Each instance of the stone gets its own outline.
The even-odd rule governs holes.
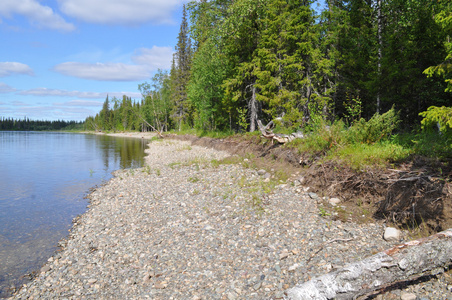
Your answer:
[[[165,283],[161,282],[157,282],[154,284],[154,288],[159,289],[165,289],[167,285]]]
[[[288,252],[283,252],[279,255],[280,259],[281,260],[286,258],[290,255],[289,254]]]
[[[383,238],[387,241],[395,241],[400,239],[400,235],[401,233],[398,229],[391,227],[387,227],[385,230]]]
[[[206,225],[204,228],[204,230],[208,231],[215,230],[213,229],[215,228],[210,225]]]
[[[403,300],[416,300],[416,298],[417,298],[415,294],[411,293],[403,292],[401,292],[400,299]]]
[[[315,200],[319,199],[319,196],[315,193],[311,192],[307,194],[309,195],[311,199]]]
[[[261,169],[257,171],[257,174],[260,176],[262,176],[266,174],[267,172],[265,170]]]
[[[337,205],[342,201],[338,198],[331,198],[330,197],[329,202],[332,206],[335,206]]]
[[[42,267],[40,271],[42,272],[40,273],[44,273],[47,272],[51,270],[51,267],[48,265],[46,265]]]
[[[258,281],[253,287],[255,291],[256,290],[260,289],[262,285],[262,281]]]

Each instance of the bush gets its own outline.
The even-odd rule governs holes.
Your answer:
[[[349,129],[347,135],[347,140],[351,143],[361,143],[372,144],[386,139],[390,137],[392,132],[395,130],[400,122],[398,115],[392,107],[389,111],[381,115],[377,113],[367,122],[362,118],[358,121],[353,124]]]
[[[317,124],[315,127],[311,128],[312,132],[307,133],[305,139],[296,139],[288,144],[298,148],[300,153],[305,152],[321,153],[325,154],[330,150],[335,148],[341,145],[344,141],[345,123],[341,120],[339,120],[334,122],[331,126],[326,125],[325,123],[321,124]]]

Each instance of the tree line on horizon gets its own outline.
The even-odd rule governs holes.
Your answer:
[[[41,131],[60,130],[64,129],[66,130],[75,129],[79,129],[83,127],[83,121],[70,121],[58,120],[54,121],[42,120],[30,120],[29,118],[19,119],[1,117],[0,120],[0,131]]]
[[[86,118],[85,127],[98,130],[178,130],[192,128],[208,131],[254,131],[257,127],[257,120],[269,121],[281,116],[286,129],[294,131],[316,123],[343,119],[349,125],[363,118],[368,120],[376,113],[381,114],[395,107],[404,129],[417,129],[423,117],[452,123],[452,47],[452,4],[447,0],[326,0],[325,6],[314,9],[314,0],[203,0],[190,2],[184,9],[172,66],[169,71],[159,70],[152,79],[139,85],[142,96],[141,101],[136,102],[125,96],[121,99],[106,99],[102,110],[95,116]]]

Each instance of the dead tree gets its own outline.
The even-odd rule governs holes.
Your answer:
[[[314,299],[318,300],[335,299],[355,299],[361,296],[367,295],[375,290],[382,289],[396,282],[410,281],[426,275],[435,275],[444,271],[444,268],[449,267],[452,263],[452,228],[429,237],[416,240],[399,245],[365,259],[361,261],[349,264],[342,268],[293,287],[285,292],[285,299],[289,300],[299,300]]]
[[[275,125],[273,120],[269,122],[266,126],[263,125],[261,120],[256,121],[261,132],[262,137],[272,140],[272,142],[275,141],[281,144],[291,141],[297,138],[302,138],[304,137],[303,133],[299,132],[293,133],[289,135],[285,134],[277,134],[273,133],[272,129],[273,129]],[[277,118],[276,117],[275,121],[282,121],[282,116]]]

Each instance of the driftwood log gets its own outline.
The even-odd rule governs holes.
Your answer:
[[[445,268],[452,265],[452,228],[429,237],[416,240],[399,245],[377,254],[358,262],[352,263],[340,269],[316,278],[287,290],[284,299],[297,300],[314,299],[318,300],[331,299],[355,299],[359,297],[367,295],[373,291],[387,287],[394,283],[414,280],[427,275],[435,275],[443,272]]]
[[[299,132],[293,133],[289,135],[285,134],[277,134],[273,133],[272,129],[273,129],[275,125],[272,119],[266,126],[263,125],[261,120],[257,120],[258,127],[261,132],[262,137],[272,140],[272,142],[275,141],[281,144],[291,141],[297,138],[302,138],[304,137],[303,133]],[[274,119],[280,121],[283,119],[281,118],[282,117]]]

